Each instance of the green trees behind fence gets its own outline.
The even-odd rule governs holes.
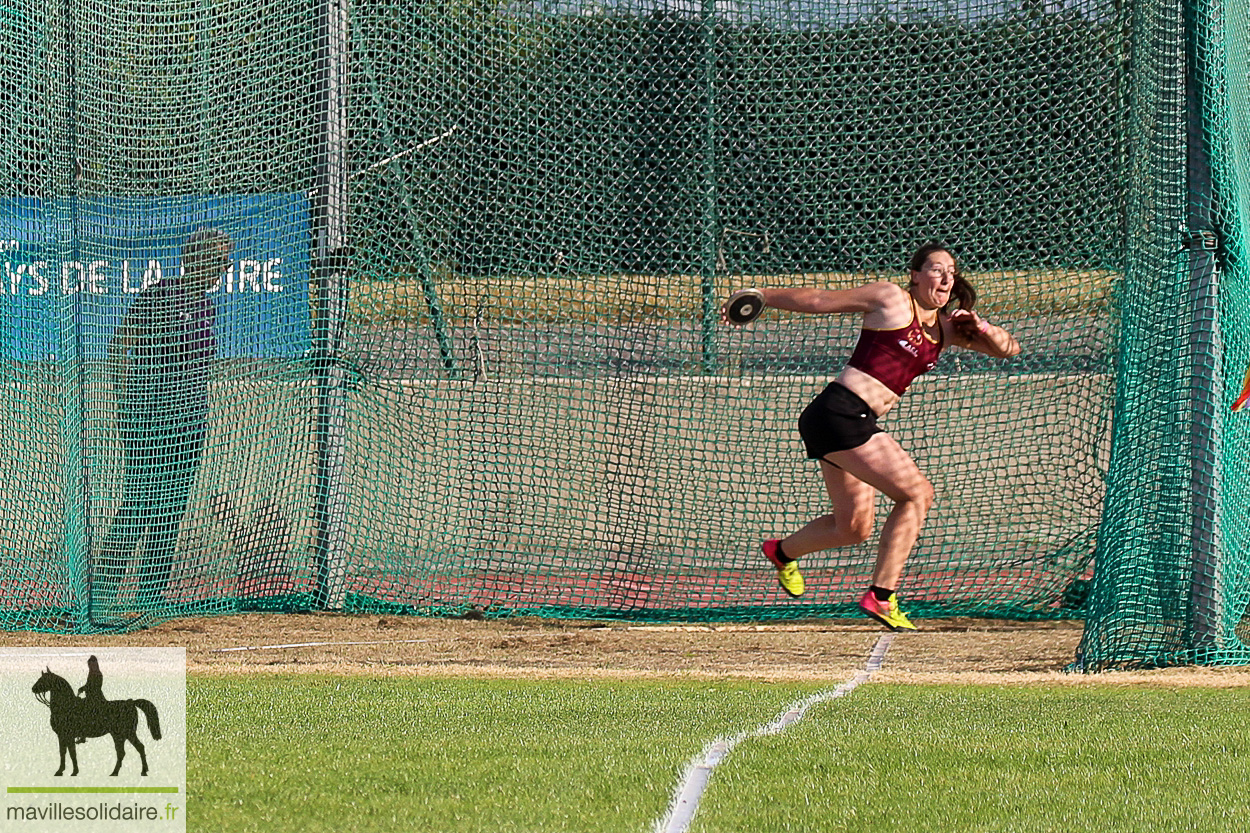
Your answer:
[[[800,31],[766,23],[736,25],[666,12],[639,16],[517,16],[486,9],[469,21],[428,6],[405,20],[368,6],[357,8],[353,137],[367,137],[356,159],[382,160],[439,136],[447,138],[397,160],[414,200],[413,247],[451,271],[477,275],[550,270],[697,273],[706,267],[706,236],[711,228],[723,271],[895,269],[915,240],[899,240],[900,217],[923,210],[949,239],[978,241],[969,257],[982,268],[1114,260],[1107,236],[1122,227],[1121,153],[1115,128],[1120,99],[1116,22],[1088,22],[1074,14],[1025,16],[974,23],[939,21],[906,25],[884,21]],[[377,275],[393,276],[408,260],[395,252],[394,219],[406,212],[392,199],[361,198],[356,240]],[[883,133],[910,137],[901,146],[881,141]],[[369,192],[367,176],[353,185]]]

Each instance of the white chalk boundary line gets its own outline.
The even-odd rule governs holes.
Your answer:
[[[214,649],[210,650],[209,653],[228,652],[235,652],[297,648],[327,646],[347,646],[393,644],[413,644],[430,642],[430,639],[410,639],[406,640],[351,641],[338,642],[334,641],[296,643],[233,647]]]
[[[868,680],[871,674],[880,669],[895,634],[889,633],[881,636],[870,653],[864,670],[857,673],[853,678],[830,690],[821,691],[793,704],[774,720],[751,731],[746,731],[730,737],[716,739],[687,765],[686,772],[666,815],[655,824],[654,833],[684,833],[692,821],[703,793],[715,767],[720,764],[732,749],[741,742],[750,738],[779,734],[803,718],[808,709],[817,704],[844,696]]]

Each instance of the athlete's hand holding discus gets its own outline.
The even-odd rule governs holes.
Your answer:
[[[723,321],[739,326],[749,324],[759,316],[767,305],[764,294],[761,290],[753,288],[737,290],[731,294],[721,309],[721,317]]]

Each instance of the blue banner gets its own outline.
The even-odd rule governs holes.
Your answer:
[[[0,356],[20,360],[53,360],[63,358],[103,359],[110,338],[136,294],[157,281],[178,279],[182,244],[197,228],[212,227],[227,233],[234,243],[230,267],[209,293],[216,310],[216,329],[220,357],[288,357],[302,355],[310,346],[309,280],[309,204],[304,194],[148,198],[103,197],[56,200],[9,198],[0,200]]]

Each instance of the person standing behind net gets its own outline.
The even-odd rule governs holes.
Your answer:
[[[1020,354],[1018,341],[1002,328],[987,323],[974,310],[976,291],[962,276],[954,255],[943,244],[926,244],[909,261],[910,282],[907,288],[888,282],[874,282],[850,289],[776,288],[761,289],[763,304],[780,310],[812,314],[863,314],[861,337],[844,369],[802,412],[798,426],[809,458],[818,459],[833,512],[815,519],[785,539],[769,539],[761,544],[765,556],[776,568],[780,585],[792,598],[802,596],[806,585],[795,560],[816,551],[859,544],[870,537],[875,521],[875,492],[883,493],[895,503],[881,531],[871,585],[858,602],[862,611],[893,630],[916,629],[899,607],[896,590],[927,513],[934,500],[934,489],[906,451],[876,423],[892,408],[916,377],[933,368],[943,347],[954,345],[1002,359]]]
[[[207,431],[208,378],[217,349],[213,305],[206,295],[231,264],[231,238],[217,229],[205,228],[193,232],[182,245],[180,275],[163,279],[139,292],[109,344],[108,354],[118,397],[118,423],[123,455],[122,503],[102,544],[98,597],[106,606],[116,604],[116,593],[131,557],[144,542],[144,555],[138,575],[137,601],[142,608],[161,603],[171,574],[177,537],[197,472]]]

